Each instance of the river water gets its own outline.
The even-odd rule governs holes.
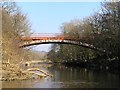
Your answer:
[[[101,71],[94,71],[81,68],[74,68],[68,67],[70,68],[60,65],[55,65],[57,66],[53,66],[49,68],[48,67],[49,72],[53,75],[53,77],[49,77],[41,79],[26,80],[20,81],[5,81],[2,83],[2,87],[5,88],[120,88],[120,78],[119,74],[115,74],[107,72]]]

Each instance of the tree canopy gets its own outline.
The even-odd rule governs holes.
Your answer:
[[[48,54],[47,57],[53,61],[59,62],[60,61],[67,61],[69,62],[74,61],[83,62],[87,60],[87,61],[94,60],[94,58],[98,58],[99,57],[103,58],[107,60],[111,60],[113,59],[120,60],[120,40],[119,41],[120,35],[120,2],[104,2],[106,3],[101,3],[101,11],[100,13],[96,13],[93,15],[88,17],[81,21],[82,20],[73,20],[68,23],[63,23],[61,27],[61,31],[64,36],[66,35],[71,37],[74,38],[79,39],[83,42],[90,43],[88,44],[93,44],[94,46],[105,50],[111,53],[107,54],[108,53],[104,54],[90,49],[87,49],[82,47],[70,45],[63,45],[55,44],[57,45],[52,45],[51,49]]]

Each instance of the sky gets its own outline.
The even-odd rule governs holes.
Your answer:
[[[82,20],[84,18],[90,16],[94,14],[94,12],[98,12],[100,9],[100,2],[17,2],[17,4],[21,9],[21,11],[25,14],[27,14],[28,18],[29,22],[30,21],[32,28],[31,26],[31,31],[35,33],[60,33],[61,29],[60,31],[60,25],[61,27],[62,23],[66,22],[70,22],[71,20],[78,19]],[[33,50],[34,49],[38,51],[48,51],[50,49],[50,45],[37,45],[39,46],[34,46]]]

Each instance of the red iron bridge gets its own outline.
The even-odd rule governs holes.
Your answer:
[[[54,33],[37,33],[39,34],[34,34],[30,36],[23,36],[21,37],[22,43],[21,45],[20,43],[20,47],[26,47],[35,45],[46,44],[68,44],[81,46],[87,48],[88,48],[99,51],[105,53],[106,53],[106,50],[104,50],[100,48],[95,47],[94,45],[83,42],[81,39],[76,39],[71,36],[61,35],[63,34],[57,33],[52,34]]]

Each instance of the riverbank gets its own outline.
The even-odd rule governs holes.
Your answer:
[[[24,70],[15,65],[7,63],[3,63],[5,64],[2,64],[2,76],[1,81],[6,81],[21,80],[36,79],[46,78],[44,77],[50,76],[49,72],[48,74],[47,71],[41,70],[37,68],[32,68]],[[38,71],[42,73],[37,73],[33,71]]]
[[[85,68],[73,67],[67,67],[63,65],[59,64],[55,64],[48,68],[48,71],[54,76],[52,77],[48,77],[41,79],[24,80],[5,81],[2,82],[2,87],[5,88],[44,88],[46,89],[51,88],[51,90],[54,88],[73,88],[73,89],[74,90],[74,88],[119,88],[120,87],[119,82],[120,82],[119,79],[119,75],[117,74],[106,72],[100,72],[99,70],[97,71],[89,70]]]
[[[76,61],[62,62],[62,64],[68,67],[75,67],[86,68],[90,70],[95,70],[108,71],[114,73],[119,73],[120,67],[120,60],[114,60],[110,61],[102,59],[101,60],[97,59],[95,60],[93,60],[84,62],[80,62],[78,61],[80,60]]]
[[[2,76],[1,80],[4,81],[18,80],[23,80],[30,79],[30,75],[26,73],[23,73],[22,70],[15,65],[14,65],[7,63],[3,63],[2,66]]]

